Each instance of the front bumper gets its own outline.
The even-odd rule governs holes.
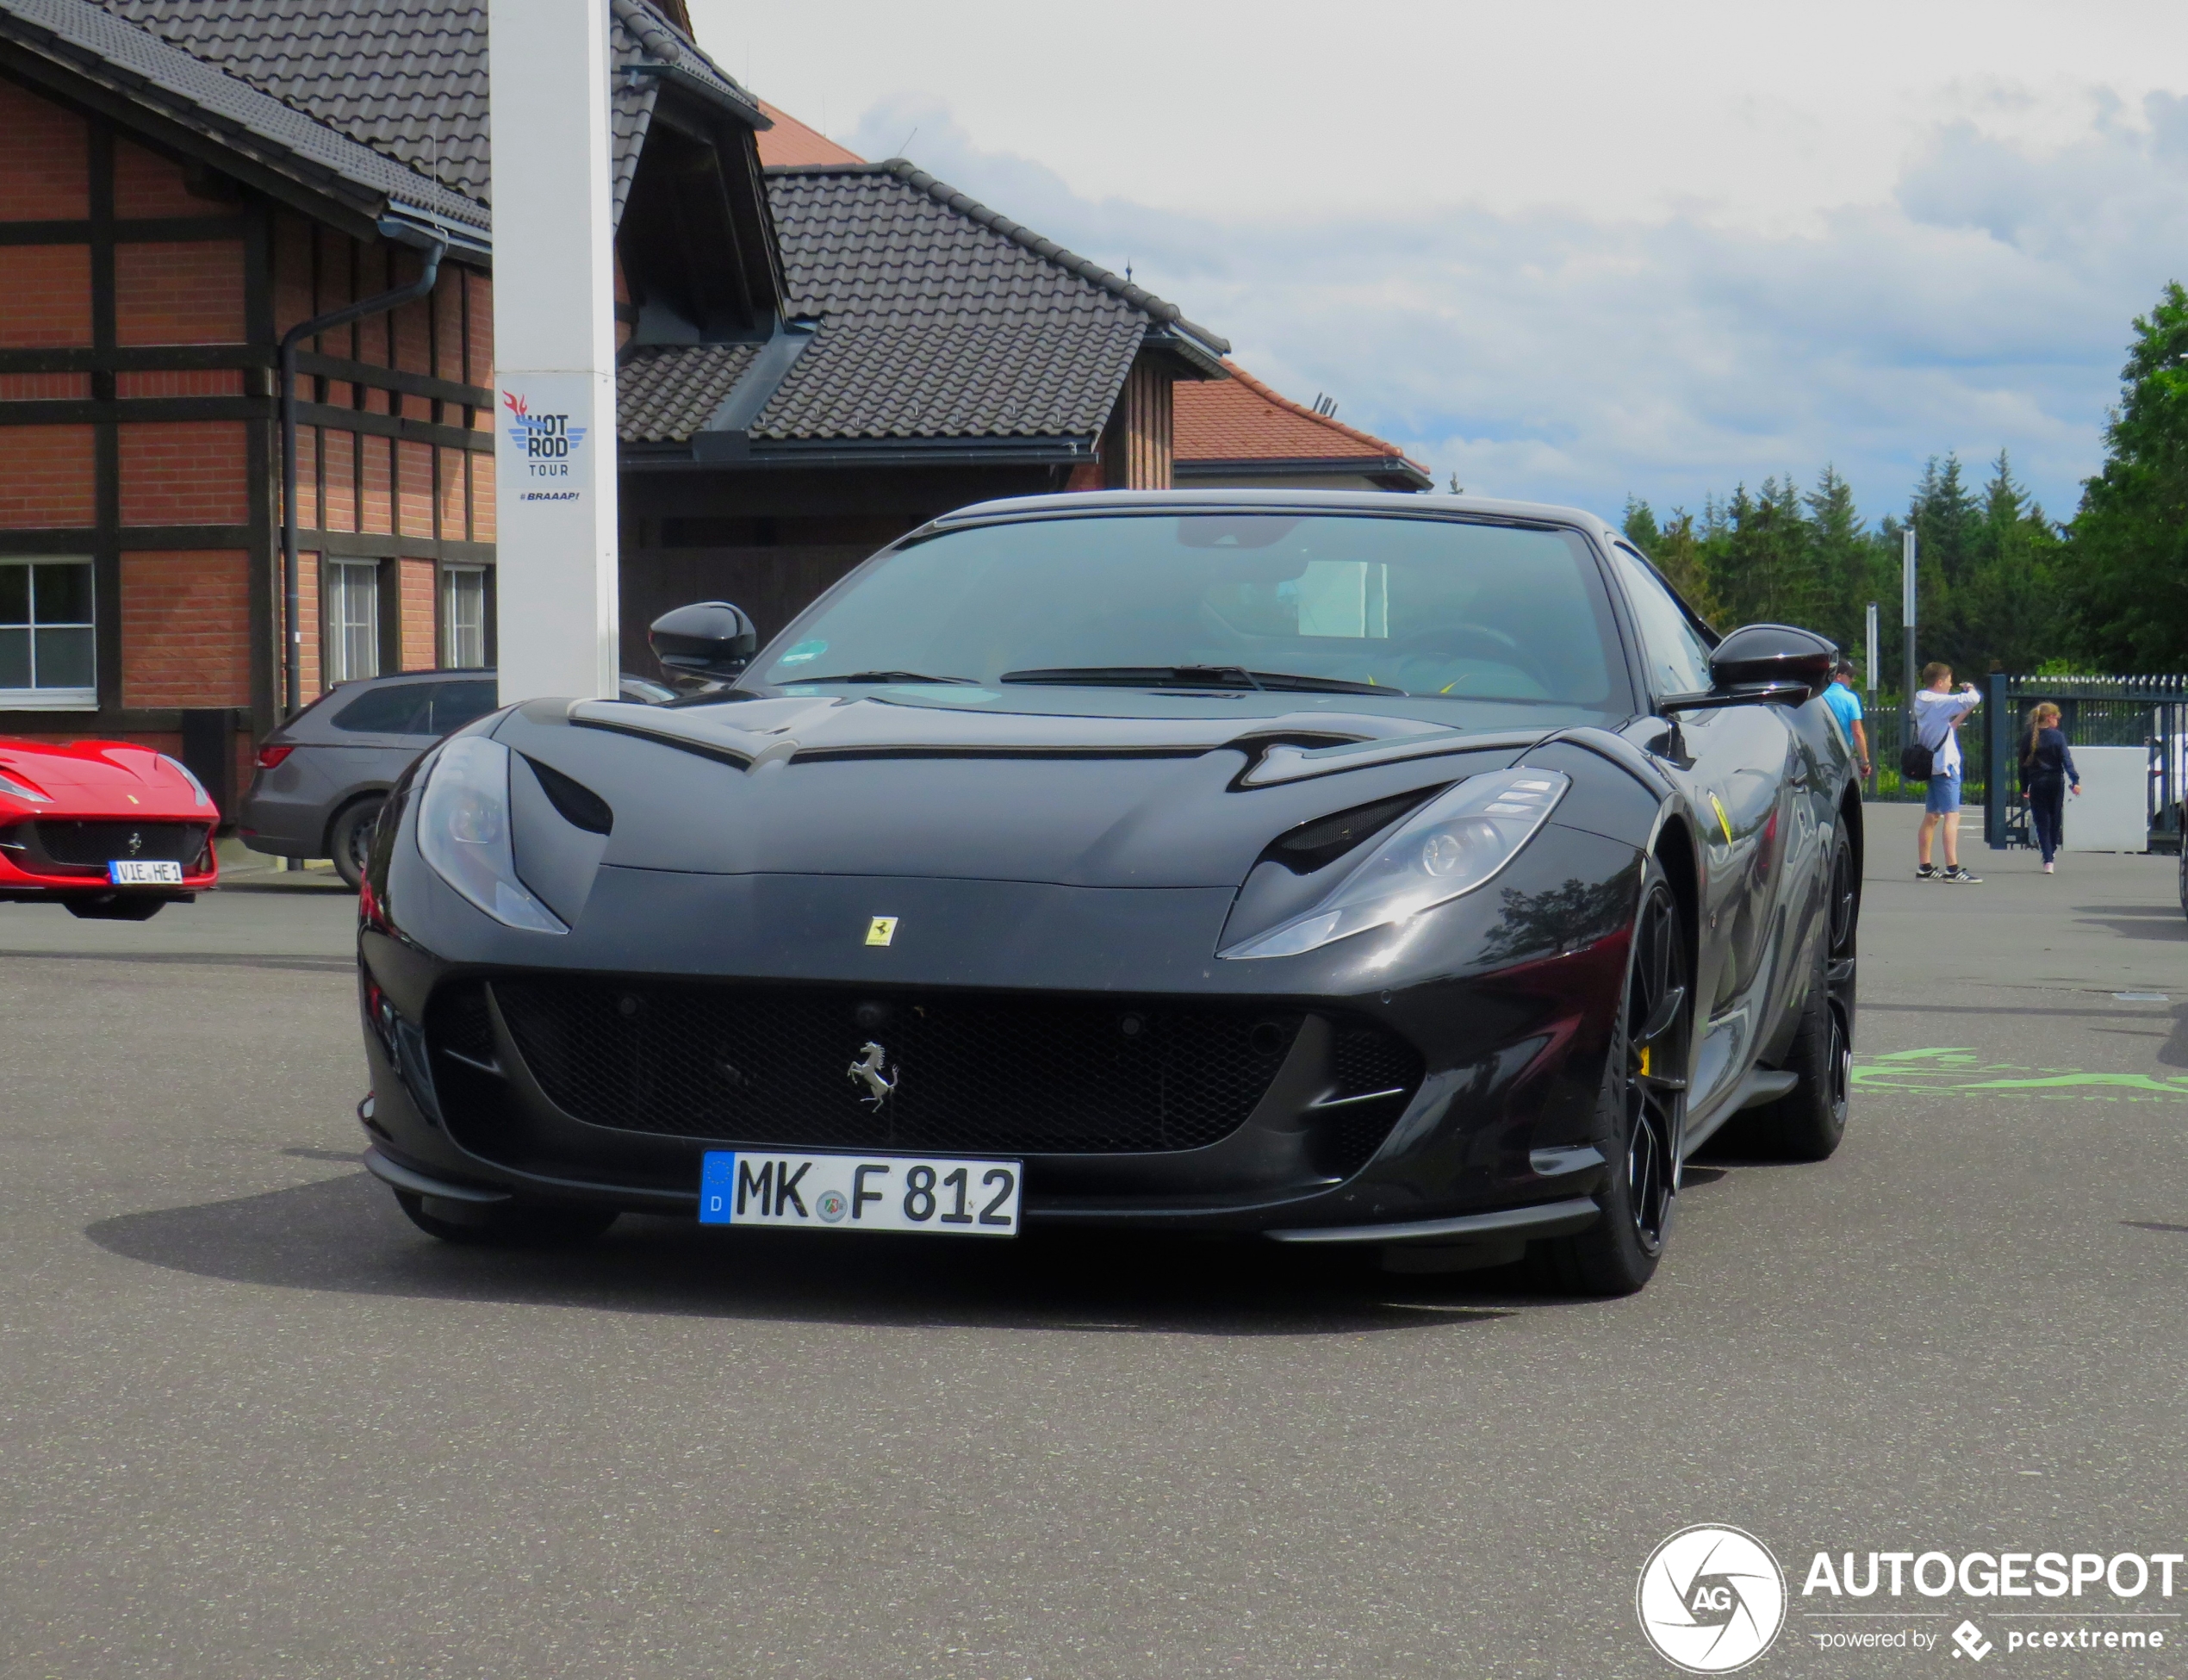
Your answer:
[[[153,898],[171,900],[185,899],[218,886],[219,868],[208,824],[194,822],[186,826],[202,832],[197,843],[184,849],[193,855],[182,862],[180,882],[118,887],[109,883],[106,864],[73,856],[56,857],[40,833],[40,824],[93,823],[124,826],[124,821],[103,813],[96,818],[50,817],[42,812],[38,818],[0,824],[0,902],[47,902],[72,899]],[[163,824],[173,824],[174,818],[155,818]]]
[[[1272,999],[1306,1020],[1247,1116],[1215,1142],[1190,1148],[1043,1150],[972,1138],[954,1149],[925,1143],[873,1143],[874,1153],[1015,1156],[1025,1164],[1025,1217],[1029,1225],[1126,1227],[1197,1232],[1263,1233],[1293,1241],[1472,1243],[1560,1235],[1594,1220],[1592,1196],[1605,1182],[1600,1098],[1611,1009],[1624,968],[1623,938],[1468,982],[1346,999]],[[455,1031],[438,1000],[494,995],[494,981],[370,932],[363,939],[360,1000],[373,1094],[360,1115],[390,1181],[424,1194],[609,1204],[628,1210],[695,1217],[702,1156],[720,1148],[843,1148],[843,1142],[755,1128],[746,1136],[678,1135],[691,1122],[668,1112],[637,1130],[570,1111],[582,1104],[513,1034],[500,1004]],[[1344,1113],[1316,1022],[1367,1021],[1406,1036],[1420,1053],[1402,1091]],[[1165,999],[1104,999],[1105,1008],[1159,1008]],[[848,1029],[855,993],[841,991]],[[532,977],[501,975],[507,989]]]

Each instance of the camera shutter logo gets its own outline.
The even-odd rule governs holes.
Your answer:
[[[1644,1635],[1660,1655],[1681,1670],[1696,1674],[1727,1674],[1750,1664],[1768,1651],[1785,1623],[1787,1592],[1783,1572],[1766,1546],[1743,1530],[1719,1525],[1697,1525],[1676,1533],[1657,1546],[1643,1568],[1637,1588],[1636,1609]]]

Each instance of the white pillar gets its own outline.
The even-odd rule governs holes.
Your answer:
[[[618,563],[612,236],[610,192],[607,0],[489,0],[494,343],[496,364],[497,660],[502,702],[547,696],[613,697],[618,678]]]

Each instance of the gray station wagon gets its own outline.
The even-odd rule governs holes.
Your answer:
[[[255,775],[239,811],[239,835],[247,847],[264,853],[297,858],[330,857],[344,881],[357,887],[385,793],[414,760],[441,737],[497,708],[495,672],[474,669],[405,673],[342,683],[267,736],[258,750]],[[654,704],[673,698],[673,691],[655,681],[627,675],[620,681],[625,700]]]

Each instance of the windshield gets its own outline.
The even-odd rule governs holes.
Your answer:
[[[1582,537],[1567,531],[1399,517],[1256,514],[1068,516],[949,531],[881,558],[797,622],[757,679],[769,684],[845,681],[1284,689],[1326,684],[1331,690],[1589,707],[1608,706],[1619,662],[1598,567]]]

